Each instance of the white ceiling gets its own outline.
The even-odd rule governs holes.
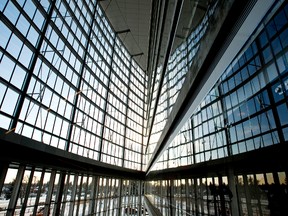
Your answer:
[[[147,66],[148,50],[149,45],[150,23],[152,0],[104,0],[99,2],[113,27],[116,32],[125,30],[130,29],[130,33],[123,33],[118,35],[124,43],[128,50],[131,55],[136,55],[134,59],[139,63],[143,70],[146,70]],[[138,55],[139,53],[143,53],[143,55]]]

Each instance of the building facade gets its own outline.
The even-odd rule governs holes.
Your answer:
[[[172,48],[176,36],[176,30],[184,1],[152,1],[153,6],[151,26],[156,36],[160,27],[153,24],[163,7],[174,11],[163,61],[159,61],[154,49],[164,37],[159,39],[150,34],[151,53],[147,70],[141,67],[119,37],[129,31],[115,31],[98,0],[5,0],[0,2],[0,177],[0,215],[234,215],[286,215],[288,211],[287,161],[288,127],[288,6],[285,0],[225,1],[221,0],[207,1],[207,7],[200,20],[183,41]]]

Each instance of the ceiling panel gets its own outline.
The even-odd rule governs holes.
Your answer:
[[[149,42],[151,9],[152,5],[152,0],[105,0],[100,2],[100,3],[115,31],[119,31],[123,30],[130,29],[130,32],[121,34],[119,36],[127,48],[127,49],[131,55],[135,55],[140,53],[144,54],[133,57],[140,65],[143,70],[146,70],[147,66],[147,62]]]

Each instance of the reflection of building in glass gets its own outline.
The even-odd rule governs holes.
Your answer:
[[[119,1],[73,0],[5,0],[0,2],[0,141],[1,146],[0,169],[0,215],[221,215],[286,215],[288,199],[287,172],[288,116],[288,5],[286,1],[226,1],[222,0],[192,1],[179,0],[142,2],[136,1],[126,1],[126,7]],[[139,19],[127,19],[133,16],[145,16],[150,20],[147,25]],[[147,42],[141,41],[142,27],[150,26],[145,36]],[[122,24],[123,12],[126,18]],[[138,24],[138,34],[134,29]],[[135,14],[136,7],[139,13]]]

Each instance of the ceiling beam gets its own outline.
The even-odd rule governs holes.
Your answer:
[[[141,53],[133,54],[132,53],[131,57],[141,56],[145,54],[142,52]]]
[[[115,32],[116,34],[129,33],[130,31],[130,29],[126,29],[124,30],[117,31]]]

